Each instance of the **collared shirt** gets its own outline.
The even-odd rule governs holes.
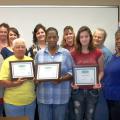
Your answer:
[[[69,81],[65,81],[58,84],[55,84],[51,82],[46,82],[38,84],[37,89],[37,99],[39,103],[48,104],[64,104],[68,102],[70,95],[71,89],[70,85],[70,81],[68,80]],[[61,62],[61,76],[66,75],[64,74],[68,73],[72,75],[72,72],[73,60],[71,56],[69,51],[66,49],[59,47],[57,51],[53,57],[48,50],[47,46],[46,49],[42,50],[40,50],[37,54],[35,58],[35,63],[38,64],[36,63],[52,62]],[[47,76],[47,73],[46,74]]]

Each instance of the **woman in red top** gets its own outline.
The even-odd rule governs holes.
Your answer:
[[[97,63],[98,67],[98,77],[99,81],[102,79],[103,75],[103,57],[102,52],[98,49],[96,49],[93,45],[93,39],[92,34],[90,30],[87,26],[82,26],[78,31],[76,38],[76,49],[71,53],[75,63],[75,65],[96,65]],[[99,88],[101,88],[101,86],[100,81],[99,84],[98,84],[91,86],[76,85],[72,84],[72,88],[74,89],[72,93],[73,103],[74,104],[75,120],[93,120],[94,118],[94,113],[96,106],[99,94]]]

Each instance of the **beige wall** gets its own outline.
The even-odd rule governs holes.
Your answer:
[[[16,0],[0,0],[0,5],[78,5],[83,6],[81,5],[87,6],[92,5],[90,6],[99,5],[97,6],[102,5],[106,5],[104,6],[113,5],[119,5],[120,8],[120,1],[120,0],[18,0],[20,1]],[[120,15],[120,9],[119,10],[119,17]],[[120,20],[120,17],[119,18]]]

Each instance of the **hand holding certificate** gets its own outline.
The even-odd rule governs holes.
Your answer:
[[[73,68],[74,78],[74,83],[77,85],[94,85],[98,83],[97,68],[97,66],[76,66]]]

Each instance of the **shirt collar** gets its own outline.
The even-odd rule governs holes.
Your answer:
[[[58,46],[58,49],[56,53],[62,53],[62,49],[58,44],[57,48]],[[44,51],[44,52],[49,53],[48,46],[47,46]]]

